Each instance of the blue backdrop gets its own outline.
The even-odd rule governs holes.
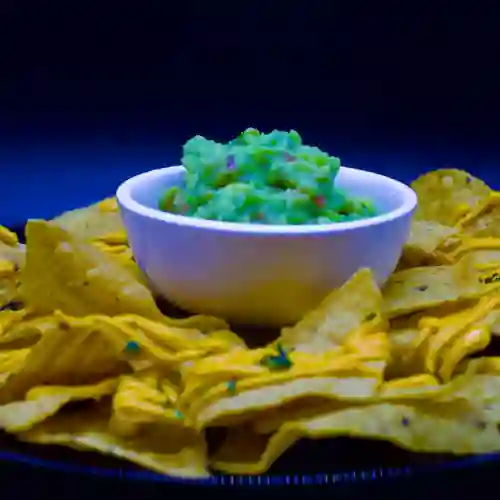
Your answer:
[[[87,204],[112,193],[120,182],[137,172],[179,162],[181,144],[191,135],[201,134],[224,140],[246,127],[298,129],[308,143],[314,143],[341,157],[344,164],[377,171],[408,181],[423,171],[448,165],[467,169],[500,188],[498,169],[500,98],[500,74],[494,67],[500,45],[496,16],[469,6],[467,11],[446,2],[427,10],[411,12],[393,5],[390,10],[362,8],[355,2],[300,2],[284,9],[279,3],[258,1],[230,6],[186,0],[172,8],[164,2],[92,8],[22,9],[14,1],[3,6],[0,18],[0,42],[9,49],[0,53],[0,222],[10,224],[32,217],[48,217],[77,206]]]

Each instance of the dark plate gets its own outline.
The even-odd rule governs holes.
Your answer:
[[[433,481],[437,472],[442,477],[450,474],[463,479],[465,475],[488,469],[500,463],[500,454],[461,457],[439,454],[417,454],[406,451],[384,442],[345,438],[315,441],[303,440],[279,459],[268,474],[259,476],[233,476],[216,474],[209,479],[193,480],[164,476],[145,470],[127,462],[89,452],[78,452],[62,447],[25,444],[4,433],[0,433],[0,461],[7,464],[49,472],[84,478],[118,479],[132,483],[142,483],[184,486],[219,487],[314,486],[366,486],[375,487],[381,483],[404,479],[407,486],[411,483],[418,485],[427,480]],[[23,240],[24,225],[13,228]]]

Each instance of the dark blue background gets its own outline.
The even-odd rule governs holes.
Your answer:
[[[496,13],[480,6],[464,8],[445,1],[433,7],[395,5],[364,2],[309,1],[234,3],[185,0],[176,5],[158,1],[104,6],[97,3],[72,2],[57,5],[4,2],[0,8],[0,29],[2,45],[0,91],[0,220],[10,223],[30,217],[47,217],[112,193],[119,182],[136,172],[178,162],[182,142],[195,133],[226,139],[248,125],[264,128],[296,128],[309,141],[340,155],[345,164],[378,171],[409,181],[424,170],[449,165],[467,169],[498,186],[498,151],[500,75],[496,68],[500,46]]]

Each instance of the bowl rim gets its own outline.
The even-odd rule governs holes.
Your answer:
[[[373,172],[342,166],[342,170],[357,176],[364,176],[368,179],[377,178],[401,192],[403,196],[403,203],[393,210],[370,218],[346,222],[335,222],[327,224],[281,225],[270,225],[254,223],[244,223],[216,221],[174,214],[148,207],[136,201],[132,195],[134,187],[152,177],[161,178],[167,172],[173,175],[186,170],[183,166],[170,166],[141,173],[126,180],[117,188],[116,195],[119,206],[144,217],[183,227],[204,230],[244,234],[277,235],[316,235],[326,233],[341,233],[384,224],[405,216],[412,212],[417,207],[417,196],[411,187],[395,179]]]

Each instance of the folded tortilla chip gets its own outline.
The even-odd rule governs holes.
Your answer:
[[[93,385],[72,387],[66,386],[42,386],[33,388],[26,394],[26,398],[22,401],[17,401],[5,404],[0,406],[0,429],[14,433],[28,430],[41,422],[54,415],[67,404],[74,401],[79,401],[88,399],[97,400],[114,393],[118,385],[118,379],[108,379]]]
[[[30,220],[27,225],[26,231],[27,239],[27,252],[26,263],[22,273],[22,295],[34,310],[41,314],[51,313],[56,310],[75,316],[84,316],[88,314],[104,314],[111,315],[131,313],[153,319],[162,320],[163,316],[156,305],[150,291],[129,272],[117,264],[112,258],[89,245],[76,239],[69,233],[52,223],[39,220]]]
[[[45,332],[53,329],[56,318],[52,315],[36,317],[31,317],[26,309],[18,311],[12,311],[0,313],[0,321],[2,325],[0,333],[0,348],[11,348],[11,346],[20,347],[29,347],[33,345],[43,336]]]
[[[206,316],[195,316],[191,318],[177,320],[166,317],[160,312],[150,291],[128,270],[120,265],[111,257],[95,248],[90,244],[75,238],[69,233],[52,223],[39,220],[30,220],[27,225],[27,258],[22,273],[22,295],[33,310],[40,314],[51,313],[56,310],[74,316],[83,316],[91,314],[103,314],[109,316],[124,314],[132,314],[175,326],[188,328],[207,327],[211,329],[226,329],[227,325],[224,321]]]
[[[15,371],[11,371],[7,377],[0,386],[0,403],[5,403],[17,400],[23,399],[29,389],[41,385],[83,385],[95,383],[105,378],[113,377],[130,371],[130,366],[126,361],[122,360],[120,351],[99,331],[95,329],[93,324],[83,319],[69,318],[62,316],[54,316],[51,327],[44,324],[45,331],[39,342],[29,349],[23,363],[19,365]]]
[[[186,329],[186,338],[183,337],[184,329],[165,326],[165,329],[155,330],[141,328],[123,316],[112,317],[100,315],[91,315],[81,320],[95,327],[120,354],[120,358],[126,361],[137,371],[155,365],[171,368],[178,367],[187,361],[194,360],[213,353],[226,351],[228,347],[225,342],[200,335],[196,338],[190,330]]]
[[[438,373],[442,381],[447,381],[451,380],[457,367],[466,357],[481,351],[489,345],[491,338],[491,334],[490,329],[486,326],[477,326],[468,330],[452,344],[447,346],[441,354],[441,361]]]
[[[244,422],[256,417],[262,411],[278,407],[286,403],[312,397],[322,398],[328,400],[340,400],[353,401],[368,400],[376,396],[381,381],[379,376],[360,373],[351,375],[306,377],[266,386],[248,389],[244,387],[246,381],[242,381],[237,387],[235,395],[227,387],[225,396],[219,392],[217,400],[215,396],[217,391],[208,391],[206,397],[195,400],[190,407],[183,409],[186,415],[199,430],[209,426],[229,426]]]
[[[500,282],[485,283],[481,273],[475,269],[471,260],[466,256],[454,265],[442,266],[418,267],[394,273],[383,288],[384,306],[384,311],[390,318],[466,299],[477,298],[492,292],[500,287]]]
[[[89,206],[69,211],[62,214],[52,220],[53,223],[65,230],[80,240],[87,241],[100,238],[112,233],[120,233],[124,234],[124,227],[118,207],[114,198],[109,198]]]
[[[110,423],[110,430],[117,435],[125,437],[137,436],[149,426],[153,426],[157,429],[161,427],[166,431],[173,433],[186,426],[186,421],[177,407],[178,395],[180,388],[174,386],[168,378],[158,370],[146,370],[146,371],[122,377],[117,391],[113,398],[113,412]]]
[[[437,452],[461,454],[494,452],[500,450],[500,436],[494,423],[485,421],[487,415],[483,412],[464,411],[464,408],[456,404],[426,404],[412,405],[383,403],[343,409],[304,420],[289,422],[283,425],[277,432],[270,436],[260,435],[246,427],[237,427],[229,430],[225,441],[210,462],[215,469],[231,474],[264,474],[282,454],[302,438],[317,439],[345,436],[385,440],[407,449],[419,452]]]
[[[268,348],[234,352],[225,355],[213,356],[197,360],[181,369],[183,388],[180,405],[185,411],[201,403],[206,404],[216,399],[234,395],[239,392],[285,384],[293,380],[315,377],[346,376],[370,376],[381,377],[385,361],[381,358],[351,354],[340,355],[335,351],[318,355],[297,351],[275,355],[276,351]]]
[[[415,267],[424,265],[443,264],[441,256],[436,250],[449,239],[457,234],[457,229],[450,226],[446,226],[434,221],[413,220],[409,237],[404,247],[402,258],[406,267]]]
[[[479,238],[485,238],[489,237],[496,238],[500,238],[500,197],[497,192],[486,201],[486,202],[481,205],[480,209],[464,220],[460,224],[460,229],[463,234],[468,237]]]
[[[451,226],[455,225],[462,217],[481,205],[489,199],[491,192],[490,188],[482,181],[467,172],[455,169],[438,169],[424,174],[410,184],[418,196],[418,205],[414,217],[419,220],[432,221]]]
[[[464,336],[469,335],[470,331],[484,326],[489,317],[487,313],[500,306],[500,296],[494,297],[484,297],[478,301],[476,305],[472,307],[442,318],[422,318],[419,323],[420,329],[427,328],[433,331],[429,338],[425,355],[425,364],[426,370],[430,373],[436,373],[438,369],[438,360],[442,351],[449,347],[458,339]],[[488,344],[490,339],[489,330],[486,330],[480,338],[480,344],[484,343],[484,334],[488,339]]]
[[[110,416],[109,408],[96,406],[92,408],[66,414],[62,412],[39,424],[30,430],[16,434],[20,440],[37,444],[58,445],[67,446],[79,450],[92,451],[126,460],[162,474],[179,477],[194,478],[202,478],[210,476],[207,470],[206,444],[203,435],[195,433],[191,430],[178,431],[173,433],[164,434],[156,431],[134,439],[125,439],[112,434],[108,428],[108,424]]]
[[[13,264],[16,269],[20,269],[24,265],[26,252],[26,248],[24,244],[17,243],[9,244],[3,241],[0,241],[0,259],[7,261]]]
[[[361,269],[344,285],[327,296],[318,307],[309,313],[293,327],[282,329],[281,340],[286,347],[309,352],[321,352],[343,344],[348,335],[357,329],[364,327],[367,332],[374,331],[383,331],[387,324],[381,314],[382,304],[382,296],[370,270],[366,269]]]

